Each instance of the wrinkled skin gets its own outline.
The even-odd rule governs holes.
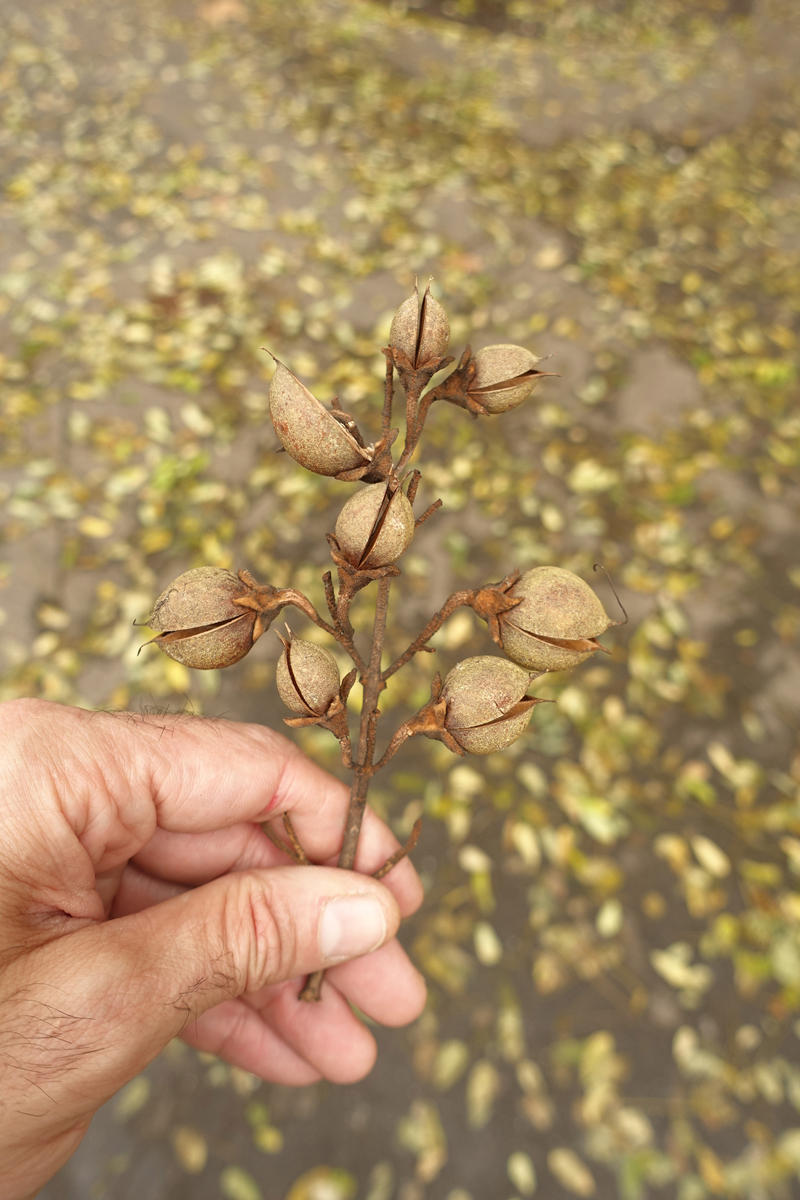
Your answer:
[[[415,1018],[424,1006],[425,985],[394,937],[400,919],[417,908],[423,893],[413,865],[404,860],[387,877],[388,887],[356,872],[291,865],[254,822],[288,811],[311,861],[333,863],[340,844],[348,791],[283,738],[260,726],[184,718],[92,713],[33,699],[0,704],[0,1195],[6,1200],[31,1198],[77,1147],[96,1109],[178,1036],[268,1080],[299,1086],[324,1078],[346,1084],[370,1071],[377,1051],[371,1034],[352,1012],[348,1000],[381,1024],[401,1025]],[[373,872],[398,846],[390,830],[368,809],[358,850],[357,872]],[[305,974],[330,966],[318,1006],[297,1000]],[[352,918],[355,910],[367,915],[359,941]],[[330,943],[331,913],[344,938]]]

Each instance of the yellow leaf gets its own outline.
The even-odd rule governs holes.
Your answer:
[[[494,1103],[499,1090],[500,1080],[497,1070],[489,1060],[480,1060],[473,1068],[468,1078],[466,1092],[468,1120],[471,1127],[477,1129],[484,1127],[491,1119]]]
[[[176,1157],[183,1168],[189,1173],[200,1173],[205,1167],[208,1155],[208,1149],[206,1141],[202,1134],[189,1126],[180,1126],[173,1131],[172,1138],[173,1149]]]
[[[241,1168],[236,1166],[230,1166],[224,1169],[220,1177],[220,1188],[227,1200],[263,1200],[263,1195],[260,1188],[252,1176]]]
[[[149,1079],[141,1075],[131,1080],[122,1090],[119,1094],[115,1108],[115,1114],[118,1120],[125,1121],[140,1111],[145,1105],[150,1097],[151,1087]]]
[[[557,1148],[548,1153],[548,1168],[565,1189],[580,1197],[589,1197],[595,1194],[596,1187],[594,1179],[590,1171],[574,1151],[568,1148]]]
[[[523,1152],[515,1152],[508,1158],[507,1167],[508,1176],[515,1188],[524,1196],[532,1195],[536,1189],[536,1172],[532,1161],[529,1155]]]
[[[103,518],[87,515],[78,522],[78,531],[87,537],[94,539],[102,539],[108,537],[113,531],[113,527],[109,521]]]
[[[318,1166],[306,1172],[294,1182],[284,1200],[354,1200],[357,1189],[357,1182],[350,1173],[344,1170],[327,1166]]]

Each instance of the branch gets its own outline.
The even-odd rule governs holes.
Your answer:
[[[385,684],[380,671],[381,657],[385,635],[392,575],[387,574],[379,579],[370,660],[362,675],[363,699],[357,758],[338,866],[343,869],[353,869],[370,780],[378,714],[377,702]],[[299,995],[300,999],[309,1002],[319,1002],[324,972],[319,970],[309,977]]]
[[[436,499],[420,517],[416,519],[415,525],[415,529],[420,527],[429,517],[441,507],[443,503],[441,499]]]
[[[384,400],[382,414],[382,437],[386,438],[390,432],[394,386],[393,374],[394,368],[391,357],[387,354]]]
[[[323,582],[327,606],[332,619],[336,621],[337,612],[335,591],[334,591],[331,571],[326,571],[323,577]]]
[[[414,379],[412,384],[411,380],[406,395],[406,434],[404,447],[395,469],[398,474],[401,472],[410,459],[416,447],[419,437],[417,432],[418,424],[418,411],[419,397],[428,379]]]
[[[325,621],[317,612],[313,605],[304,594],[294,589],[286,589],[283,593],[282,598],[283,604],[297,606],[308,618],[338,641],[342,640],[337,635],[336,629]]]
[[[422,826],[422,818],[418,818],[406,843],[391,855],[389,859],[377,870],[373,874],[373,878],[380,880],[384,878],[392,869],[396,865],[414,849],[418,841]]]
[[[299,840],[288,813],[283,813],[283,820],[284,826],[289,842],[288,846],[272,828],[269,821],[260,823],[260,827],[277,848],[299,865],[309,865],[309,860]]]
[[[380,760],[372,766],[370,774],[374,774],[384,768],[404,743],[410,738],[418,734],[421,730],[413,728],[414,718],[400,726],[393,736]]]
[[[440,629],[442,625],[458,607],[471,605],[476,595],[475,591],[466,590],[453,593],[446,601],[442,608],[430,620],[425,628],[400,657],[382,672],[382,678],[385,682],[398,670],[404,666],[418,651],[425,649],[427,641]]]

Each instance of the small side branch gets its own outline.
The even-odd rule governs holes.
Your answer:
[[[382,414],[382,437],[387,438],[390,432],[393,400],[394,384],[393,374],[395,369],[391,358],[387,353],[384,400]]]
[[[419,528],[429,517],[441,507],[443,503],[441,499],[436,499],[428,508],[415,522],[415,528]]]
[[[332,580],[332,575],[330,571],[326,571],[323,577],[323,582],[325,593],[326,601],[330,615],[335,622],[337,617],[336,598]]]
[[[313,605],[304,594],[294,589],[288,589],[283,592],[282,598],[283,604],[295,606],[319,627],[337,640],[341,640],[338,635],[336,629],[325,621],[317,612]]]
[[[414,718],[400,726],[393,736],[380,760],[371,766],[371,775],[383,769],[407,740],[421,731],[414,724],[415,719]]]
[[[296,861],[301,865],[309,865],[309,861],[295,831],[289,814],[285,813],[283,818],[284,826],[289,842],[296,857]]]
[[[298,865],[310,865],[309,860],[299,840],[288,813],[283,813],[283,820],[284,826],[288,840],[288,845],[278,836],[268,821],[260,823],[261,829],[279,850],[290,858]]]
[[[410,836],[404,846],[400,847],[377,871],[373,872],[373,878],[380,880],[384,878],[402,859],[408,856],[415,847],[419,838],[422,826],[422,818],[418,818],[414,825]]]
[[[384,670],[381,678],[385,681],[400,669],[419,651],[425,649],[427,641],[435,634],[458,607],[471,605],[475,598],[477,592],[464,590],[451,594],[441,609],[433,616],[424,629],[400,657]]]

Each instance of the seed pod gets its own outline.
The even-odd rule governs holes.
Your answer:
[[[367,570],[389,565],[401,556],[412,540],[415,522],[411,504],[399,486],[392,492],[387,484],[380,483],[362,487],[345,504],[336,522],[335,535],[343,554],[353,566]]]
[[[543,373],[536,371],[536,364],[542,360],[522,347],[511,344],[499,344],[483,348],[477,352],[472,360],[476,370],[468,388],[469,396],[480,403],[491,414],[498,414],[516,408],[531,394]]]
[[[160,632],[153,640],[168,656],[188,667],[199,669],[217,669],[233,665],[246,655],[269,622],[254,609],[237,606],[233,600],[250,596],[254,589],[228,570],[207,566],[184,572],[159,597],[148,620],[150,627]]]
[[[333,655],[326,649],[313,643],[296,638],[288,629],[288,639],[279,635],[284,647],[276,668],[276,684],[282,700],[292,711],[306,715],[321,715],[325,713],[333,700],[339,694],[340,682],[339,668]]]
[[[426,289],[420,306],[416,283],[413,295],[401,304],[392,320],[389,343],[392,348],[401,352],[408,360],[411,366],[417,369],[432,365],[446,353],[450,336],[449,322],[443,308],[430,293],[430,284]]]
[[[504,659],[491,656],[475,656],[458,663],[445,679],[442,696],[446,703],[445,727],[465,751],[477,754],[489,754],[505,748],[518,738],[526,728],[538,699],[526,696],[526,691],[535,675]]]
[[[568,669],[582,662],[598,650],[604,649],[595,639],[612,624],[595,592],[578,576],[558,566],[536,567],[523,574],[507,593],[510,598],[518,598],[522,602],[499,617],[500,636],[503,650],[513,661],[530,670],[541,672]]]
[[[309,470],[329,477],[362,467],[370,461],[371,455],[355,438],[340,420],[322,405],[312,394],[282,363],[278,363],[270,387],[270,415],[276,431],[285,449],[295,461]]]

